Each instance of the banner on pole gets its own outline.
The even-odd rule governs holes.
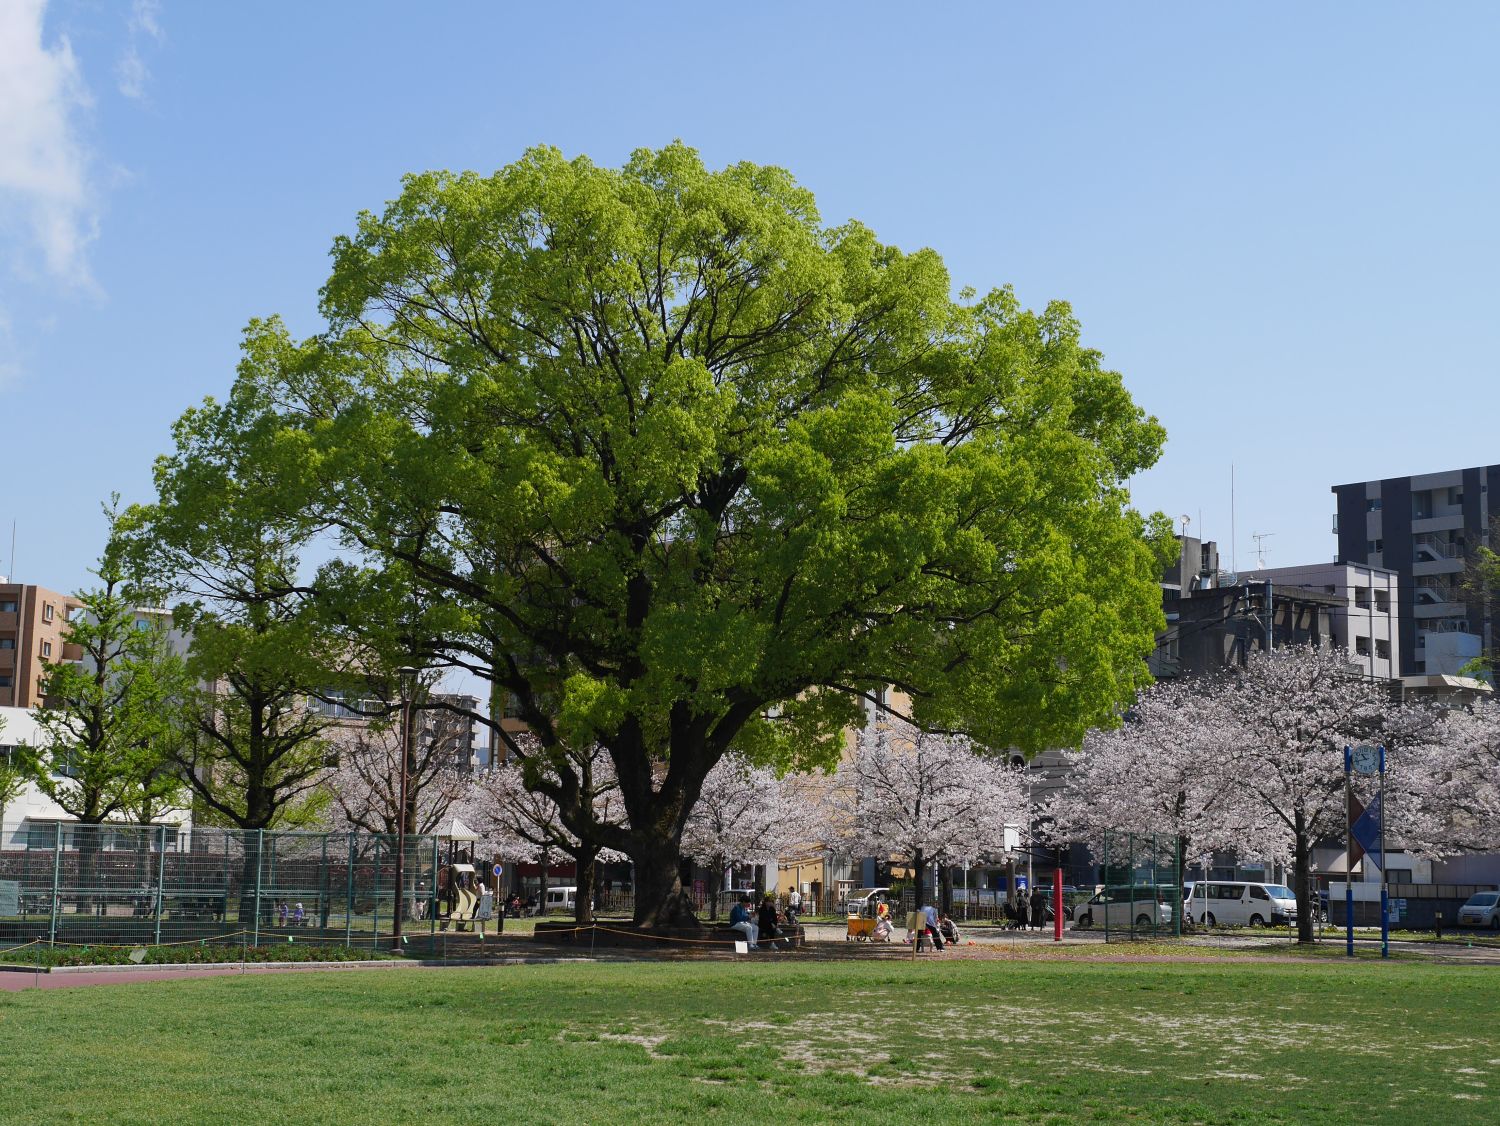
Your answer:
[[[1381,844],[1382,794],[1377,794],[1353,823],[1351,830],[1354,841],[1379,869],[1384,870],[1384,860]]]

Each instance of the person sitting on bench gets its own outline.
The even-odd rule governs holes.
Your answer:
[[[744,896],[735,904],[730,913],[730,928],[741,931],[745,935],[750,950],[758,950],[759,929],[752,917],[749,908],[751,901],[750,897]]]

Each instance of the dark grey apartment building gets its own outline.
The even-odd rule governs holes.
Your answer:
[[[1452,674],[1496,643],[1494,610],[1464,589],[1465,554],[1489,540],[1492,516],[1498,515],[1491,498],[1500,498],[1500,464],[1419,475],[1332,486],[1338,503],[1334,528],[1337,538],[1337,561],[1389,568],[1398,575],[1399,671],[1402,676]]]

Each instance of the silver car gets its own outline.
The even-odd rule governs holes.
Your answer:
[[[1500,931],[1500,892],[1491,891],[1475,893],[1458,909],[1457,924],[1462,927],[1487,927]]]

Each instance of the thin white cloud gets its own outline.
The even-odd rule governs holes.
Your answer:
[[[127,23],[127,43],[116,65],[117,87],[122,94],[134,100],[146,100],[150,71],[141,51],[141,42],[146,39],[159,43],[163,41],[164,34],[160,21],[160,6],[157,0],[134,0]]]
[[[47,0],[0,0],[0,237],[20,248],[8,256],[21,265],[39,252],[47,273],[72,284],[93,288],[85,253],[97,230],[97,210],[90,178],[90,155],[78,135],[78,116],[91,102],[67,37],[58,36],[50,46],[44,40],[43,17]]]

